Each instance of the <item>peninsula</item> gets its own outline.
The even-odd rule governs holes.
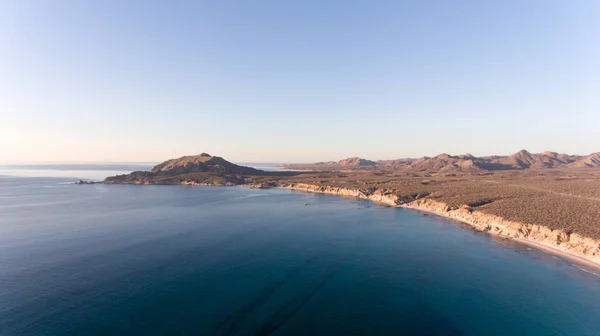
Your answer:
[[[396,207],[412,208],[457,220],[472,226],[475,230],[548,248],[600,265],[600,152],[584,156],[547,152],[535,154],[523,150],[510,156],[475,157],[469,154],[454,156],[443,154],[433,157],[376,161],[354,158],[310,164],[285,166],[295,171],[264,171],[234,164],[220,157],[203,154],[168,160],[147,171],[139,171],[104,179],[105,184],[159,184],[205,186],[227,186],[242,185],[259,188],[280,188],[361,198]]]

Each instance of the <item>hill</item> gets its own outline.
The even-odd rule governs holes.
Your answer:
[[[600,168],[600,152],[595,153],[588,155],[590,156],[583,157],[569,165],[570,167],[581,168]]]
[[[325,169],[329,170],[334,169],[351,169],[364,168],[375,167],[377,164],[377,162],[365,159],[358,157],[350,157],[338,161],[334,161],[320,162],[309,164],[293,164],[287,165],[284,167],[295,169]]]
[[[227,174],[257,174],[263,171],[249,167],[237,165],[217,156],[212,156],[206,153],[192,156],[185,156],[175,159],[168,160],[150,169],[151,173],[162,175],[170,175],[192,173],[203,172],[207,172]]]
[[[516,169],[539,168],[553,168],[568,165],[582,158],[575,155],[561,154],[554,152],[547,151],[539,154],[533,154],[525,150],[521,150],[513,155],[492,160],[492,163],[502,165]]]
[[[110,184],[128,183],[135,184],[179,184],[186,182],[201,184],[213,184],[217,185],[226,184],[240,184],[243,180],[242,175],[260,175],[265,173],[264,171],[249,167],[237,165],[217,156],[212,156],[206,153],[203,153],[198,155],[182,157],[165,161],[155,166],[148,171],[135,171],[129,174],[107,177],[104,182]]]
[[[476,171],[482,169],[479,165],[480,159],[474,157],[470,154],[452,156],[444,153],[433,157],[423,157],[416,159],[404,159],[381,161],[377,164],[377,168],[398,170],[417,171],[425,171],[429,170],[438,171]]]
[[[343,159],[342,160],[335,162],[329,162],[327,163],[328,165],[345,167],[362,167],[375,166],[376,162],[369,160],[363,159],[359,157],[353,157],[349,158]]]

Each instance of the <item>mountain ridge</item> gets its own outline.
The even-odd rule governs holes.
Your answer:
[[[524,149],[511,155],[505,156],[496,155],[477,157],[469,153],[457,155],[452,155],[444,153],[431,157],[425,156],[418,158],[402,158],[398,159],[373,161],[358,157],[352,157],[338,161],[319,162],[311,164],[301,164],[287,165],[284,167],[302,169],[330,169],[337,168],[360,169],[376,169],[410,171],[438,171],[442,172],[459,171],[467,172],[482,171],[510,170],[565,168],[600,168],[600,152],[587,155],[573,155],[548,151],[540,153],[531,153]]]

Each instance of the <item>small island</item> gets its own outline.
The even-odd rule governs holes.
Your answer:
[[[92,184],[103,183],[101,182],[85,180],[80,179],[80,180],[75,181],[74,184]]]
[[[416,209],[459,221],[472,226],[475,230],[536,245],[541,248],[549,248],[600,265],[600,152],[584,156],[547,152],[536,154],[524,150],[509,156],[478,157],[468,154],[454,156],[443,154],[433,157],[376,161],[354,158],[310,164],[285,166],[295,171],[264,171],[234,164],[222,158],[205,153],[168,160],[148,170],[105,178],[104,184],[114,184],[212,186],[245,186],[257,188],[284,188],[306,192],[323,193],[365,199],[391,206]]]

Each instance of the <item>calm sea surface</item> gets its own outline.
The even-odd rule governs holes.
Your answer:
[[[0,177],[0,335],[491,335],[600,335],[600,277],[594,271],[514,243],[496,240],[455,223],[409,210],[389,208],[358,200],[280,190],[256,190],[239,187],[214,187],[74,185],[69,177]]]

